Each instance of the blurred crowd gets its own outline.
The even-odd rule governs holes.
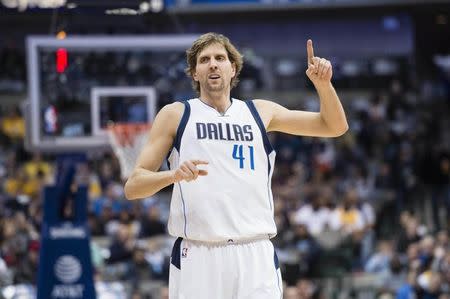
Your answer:
[[[320,286],[307,278],[316,277],[337,277],[352,272],[356,280],[360,274],[371,274],[372,284],[379,286],[379,298],[448,298],[450,278],[449,265],[450,254],[449,239],[450,204],[450,165],[449,140],[447,135],[449,106],[448,97],[440,98],[421,92],[420,86],[408,86],[398,80],[393,80],[389,90],[373,92],[368,99],[358,98],[345,105],[351,129],[342,138],[332,139],[298,138],[286,135],[272,135],[272,141],[277,151],[277,166],[273,181],[273,190],[275,198],[275,215],[279,233],[274,241],[286,270],[284,278],[293,287],[289,289],[290,298],[320,298]],[[311,291],[310,297],[301,294],[307,289]]]
[[[12,41],[7,41],[0,49],[0,92],[17,93],[26,91],[26,77],[25,56],[24,52]]]
[[[369,90],[351,99],[343,99],[351,129],[342,137],[335,139],[310,138],[271,133],[269,137],[278,154],[272,185],[278,234],[273,240],[279,256],[285,284],[285,298],[316,299],[327,298],[325,279],[351,277],[353,281],[364,280],[378,298],[407,298],[448,299],[450,290],[450,245],[449,237],[450,205],[450,140],[448,135],[450,108],[448,93],[441,95],[439,82],[409,81],[394,79],[385,89]],[[154,282],[162,297],[167,296],[167,283],[171,249],[174,240],[166,232],[170,187],[153,197],[135,201],[127,201],[124,196],[118,160],[111,152],[78,165],[76,182],[88,185],[89,196],[88,219],[92,237],[91,251],[96,281],[127,282],[129,298],[150,298],[149,282]],[[17,107],[2,110],[0,126],[0,286],[36,283],[43,209],[41,189],[46,185],[54,183],[56,168],[55,156],[26,152],[23,145],[25,130],[24,118]],[[111,66],[107,57],[90,57],[82,58],[90,61],[92,75],[102,79],[101,67]],[[259,89],[261,77],[249,83],[248,79],[258,72],[259,62],[255,60],[242,81],[244,89]],[[14,74],[13,69],[0,67],[0,83],[19,78],[24,74]],[[335,288],[335,293],[343,298],[357,298],[354,288]],[[303,101],[293,108],[317,110],[317,99]],[[0,65],[7,65],[15,54],[6,48],[1,50]],[[133,66],[131,58],[122,73],[142,72],[143,68]],[[44,84],[44,92],[53,89]],[[182,65],[175,68],[182,75]],[[170,94],[171,99],[181,96]]]

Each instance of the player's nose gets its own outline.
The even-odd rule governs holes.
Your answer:
[[[210,68],[215,68],[213,69],[217,68],[218,65],[216,60],[213,58],[210,60]]]

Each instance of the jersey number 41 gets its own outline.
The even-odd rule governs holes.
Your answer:
[[[247,156],[249,159],[249,166],[251,170],[255,170],[254,159],[254,147],[249,145],[248,148],[248,153],[247,150],[244,154],[244,146],[242,145],[235,144],[233,147],[233,151],[232,155],[233,159],[238,160],[239,162],[239,169],[243,169],[245,165],[244,161],[245,161]]]

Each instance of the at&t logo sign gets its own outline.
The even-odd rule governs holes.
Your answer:
[[[80,263],[78,259],[71,255],[63,255],[57,259],[54,268],[54,272],[57,278],[62,282],[68,284],[76,282],[81,276],[82,268]]]
[[[54,273],[56,277],[62,284],[54,286],[52,292],[52,298],[83,298],[83,294],[84,286],[81,284],[72,284],[79,280],[81,276],[82,272],[82,266],[79,260],[75,257],[71,255],[63,255],[58,258],[55,263],[54,268]]]

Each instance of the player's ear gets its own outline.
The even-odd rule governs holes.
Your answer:
[[[198,82],[199,81],[198,78],[197,73],[195,71],[191,71],[191,75],[194,81]]]
[[[233,62],[231,63],[232,67],[232,77],[233,79],[236,75],[236,64]]]

